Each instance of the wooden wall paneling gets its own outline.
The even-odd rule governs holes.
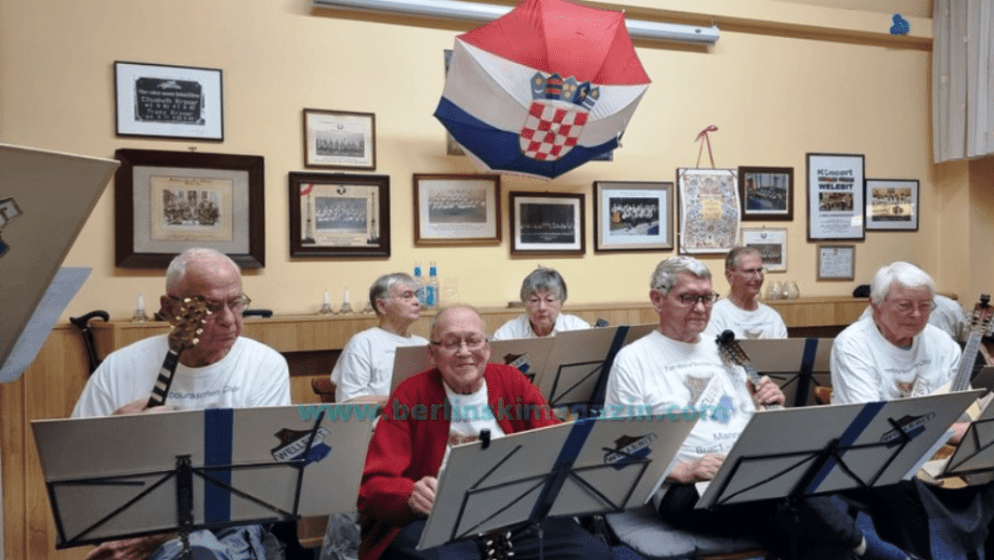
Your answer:
[[[26,552],[27,519],[25,515],[26,509],[26,490],[24,466],[24,415],[25,409],[23,396],[25,380],[24,375],[16,381],[0,385],[0,453],[2,462],[4,523],[4,551],[6,559],[27,559]]]

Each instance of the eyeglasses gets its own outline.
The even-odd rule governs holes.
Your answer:
[[[222,301],[205,299],[206,306],[208,311],[213,314],[219,313],[225,306],[235,314],[240,314],[242,310],[250,305],[251,299],[243,293],[238,298],[227,301]],[[183,298],[170,295],[168,297],[173,300],[182,302]]]
[[[531,296],[526,300],[526,304],[530,306],[538,306],[543,303],[547,305],[553,305],[561,300],[558,298],[551,296],[544,297],[536,296]]]
[[[695,305],[699,302],[706,306],[712,305],[721,296],[713,291],[712,293],[699,295],[691,294],[682,294],[678,296],[680,303],[684,306],[691,307]]]
[[[923,315],[928,315],[936,307],[933,301],[921,301],[917,302],[905,300],[901,300],[892,302],[896,310],[900,313],[906,315],[911,315],[916,310]]]
[[[415,299],[419,299],[424,290],[417,289],[419,290],[406,290],[396,295],[396,298],[405,301],[410,301]]]
[[[476,351],[482,349],[487,342],[487,338],[481,338],[471,337],[466,339],[461,339],[453,338],[442,341],[430,341],[431,344],[444,350],[447,352],[454,352],[459,350],[464,344],[468,351]]]

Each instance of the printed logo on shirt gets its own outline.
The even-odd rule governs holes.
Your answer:
[[[608,465],[612,465],[614,469],[620,470],[640,459],[647,457],[652,451],[650,444],[658,438],[655,433],[639,436],[633,436],[625,435],[615,440],[615,448],[607,452],[604,457],[604,463]]]
[[[697,403],[711,379],[711,377],[705,378],[701,378],[688,375],[684,380],[685,385],[691,393],[691,402]]]
[[[478,435],[468,435],[459,433],[454,431],[450,432],[447,443],[449,447],[463,444],[475,442],[479,439]]]

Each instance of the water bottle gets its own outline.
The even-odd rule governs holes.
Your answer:
[[[425,304],[428,309],[437,309],[438,307],[439,283],[437,273],[437,266],[435,261],[431,261],[429,268],[429,279],[425,291]]]
[[[418,295],[419,304],[423,310],[426,306],[426,293],[425,284],[423,280],[421,263],[416,260],[414,268],[414,278]]]

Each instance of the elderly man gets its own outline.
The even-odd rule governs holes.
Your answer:
[[[552,336],[559,332],[590,328],[590,324],[577,316],[559,313],[567,297],[566,283],[560,274],[554,269],[539,267],[528,275],[523,281],[520,292],[520,297],[526,308],[527,313],[505,323],[493,334],[495,340]]]
[[[359,555],[362,560],[393,559],[465,559],[482,558],[474,540],[462,540],[424,551],[414,550],[434,502],[437,476],[451,445],[474,441],[485,428],[495,437],[550,425],[556,422],[541,394],[519,371],[510,366],[488,363],[490,352],[483,321],[476,311],[467,307],[455,307],[441,311],[435,318],[431,331],[430,359],[435,367],[405,380],[390,397],[369,447],[358,502],[363,524],[363,540]],[[541,545],[545,559],[607,559],[610,555],[605,545],[584,530],[571,519],[547,519],[541,523],[543,537]],[[539,540],[531,531],[512,538],[515,560],[539,557]],[[533,412],[522,418],[503,413],[505,403],[519,403]],[[481,414],[450,415],[445,403],[458,410],[481,410]]]
[[[288,365],[283,356],[263,344],[240,336],[243,310],[250,300],[243,294],[239,267],[224,254],[210,249],[188,249],[172,261],[166,274],[166,294],[161,297],[162,314],[171,322],[177,323],[182,299],[194,296],[203,296],[211,313],[206,319],[197,344],[181,353],[165,403],[166,407],[177,409],[199,409],[290,405]],[[141,412],[145,410],[168,349],[167,334],[142,340],[110,354],[89,379],[72,413],[72,417],[88,417]],[[254,554],[272,546],[275,539],[259,525],[223,529],[217,532],[197,531],[190,536],[191,545],[214,551],[215,557],[264,560],[264,556]],[[159,560],[178,557],[183,548],[171,533],[104,543],[92,551],[87,558],[152,558]],[[229,556],[228,551],[246,549],[245,555]]]
[[[833,345],[830,364],[834,403],[858,403],[884,401],[930,394],[953,379],[961,357],[961,349],[946,332],[928,322],[935,294],[934,283],[930,276],[919,268],[906,262],[895,262],[878,269],[871,284],[870,313],[840,332]],[[924,557],[931,557],[930,528],[956,537],[949,540],[960,555],[972,552],[984,541],[984,529],[994,511],[994,507],[983,505],[993,498],[989,487],[954,490],[932,488],[916,480],[880,489],[866,497],[874,511],[874,522],[882,535]],[[968,427],[967,421],[954,424],[953,442],[959,441]]]
[[[383,405],[390,391],[396,350],[400,346],[424,346],[428,344],[427,340],[408,331],[409,327],[420,318],[420,306],[418,298],[418,283],[406,273],[395,273],[382,276],[374,282],[369,291],[369,300],[379,319],[378,325],[356,334],[348,341],[331,373],[331,381],[336,384],[336,402],[372,402]]]
[[[725,275],[730,284],[731,291],[728,299],[719,301],[713,307],[709,324],[706,333],[710,336],[716,336],[727,330],[733,331],[737,339],[774,338],[787,338],[788,334],[784,321],[774,309],[757,301],[763,284],[765,275],[762,259],[759,251],[752,247],[735,247],[727,255],[725,261]]]
[[[777,514],[778,500],[727,506],[712,511],[692,509],[698,497],[694,483],[711,480],[758,406],[784,403],[784,395],[772,381],[765,377],[757,388],[750,384],[742,368],[725,366],[713,338],[702,337],[717,295],[713,291],[710,271],[702,262],[690,257],[673,257],[658,264],[651,279],[649,296],[659,317],[658,329],[621,349],[609,374],[605,410],[625,410],[633,406],[659,416],[689,406],[708,413],[701,417],[682,446],[666,483],[653,500],[662,518],[679,527],[700,532],[758,537],[766,548],[781,558],[792,556],[791,539],[797,537],[798,551],[804,558],[829,557],[908,558],[890,545],[869,546],[838,497],[810,497],[798,502],[798,523],[790,524]]]

